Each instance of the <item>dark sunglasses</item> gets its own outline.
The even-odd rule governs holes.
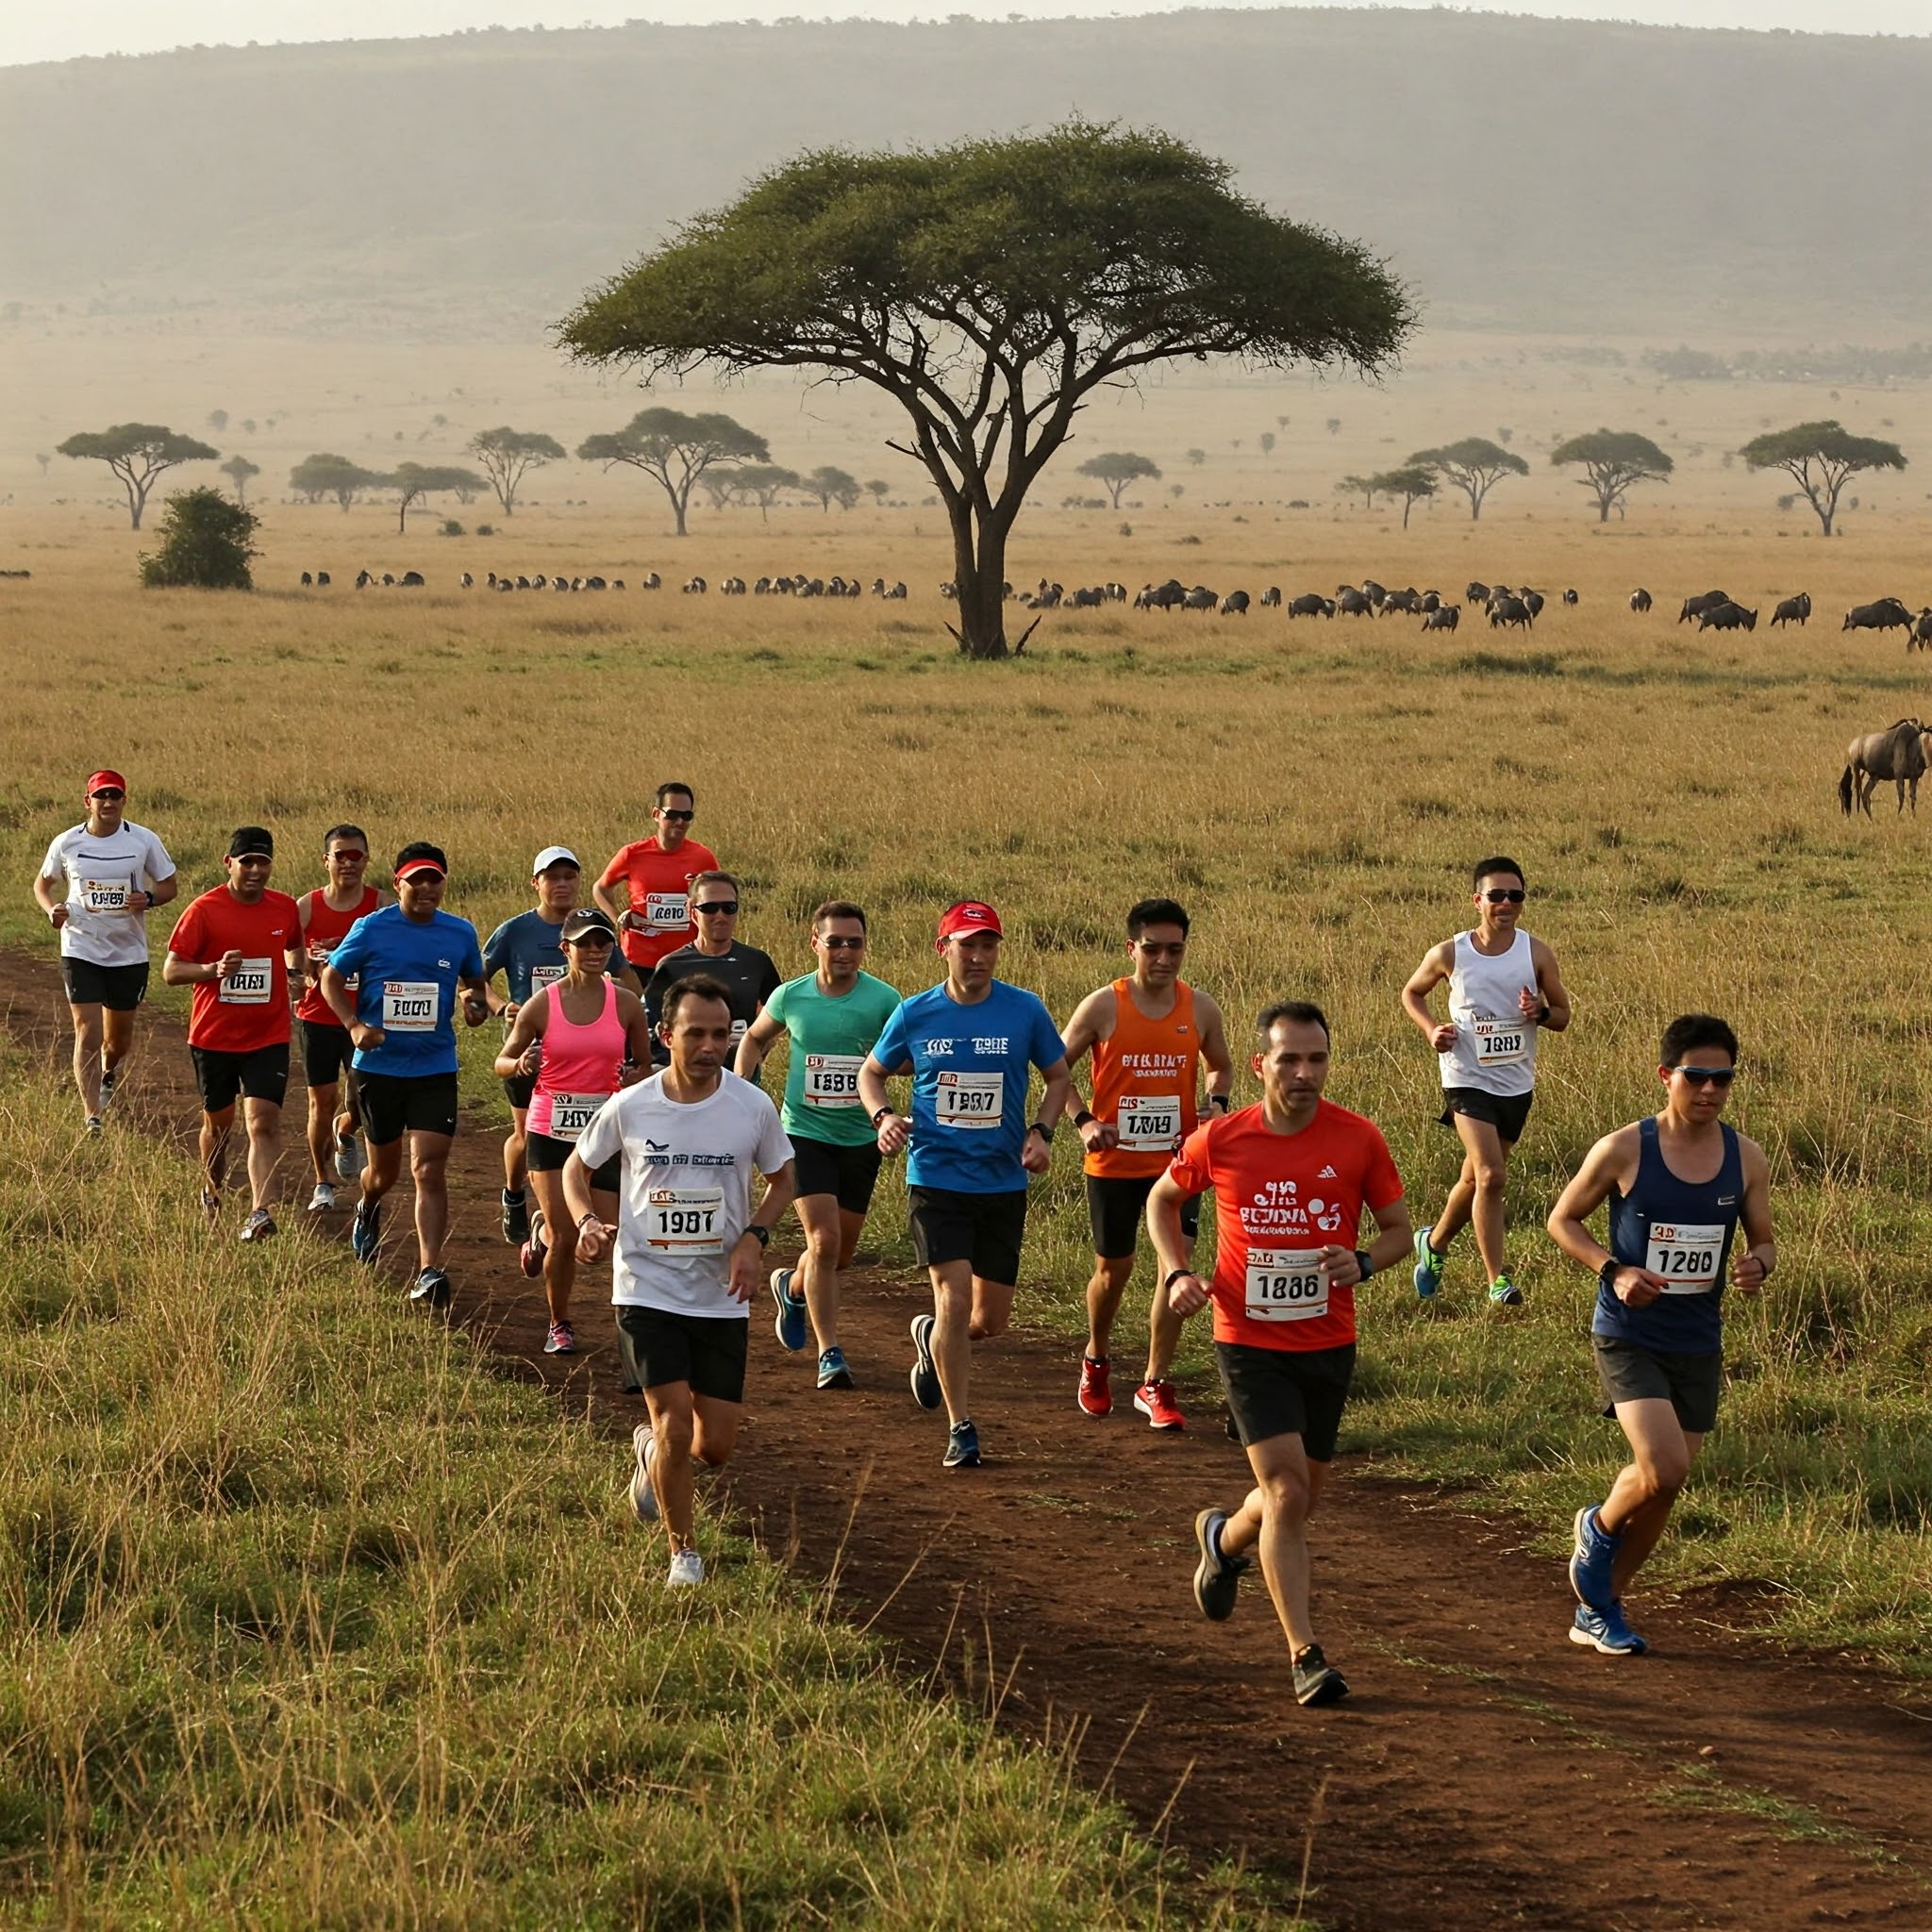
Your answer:
[[[117,802],[125,799],[125,794],[123,790],[116,788],[103,788],[90,794],[92,798]]]
[[[688,823],[694,819],[694,811],[690,809],[676,809],[658,808],[659,815],[666,820]]]
[[[345,848],[337,850],[327,855],[328,861],[347,863],[366,861],[368,856],[365,851]]]
[[[736,899],[723,901],[708,902],[697,906],[694,909],[700,915],[708,914],[736,915],[740,908],[740,902]]]
[[[1519,905],[1524,902],[1525,892],[1521,889],[1492,889],[1485,891],[1483,896],[1491,906],[1507,903]]]
[[[864,936],[853,937],[849,936],[821,935],[818,942],[828,949],[862,949],[867,941]]]
[[[592,929],[562,941],[561,944],[591,947],[608,950],[614,941],[609,934]]]
[[[1673,1074],[1680,1074],[1694,1086],[1710,1084],[1722,1089],[1731,1086],[1736,1076],[1736,1068],[1711,1068],[1679,1065],[1666,1070]]]

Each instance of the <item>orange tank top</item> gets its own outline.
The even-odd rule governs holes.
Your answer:
[[[1130,979],[1121,978],[1113,983],[1117,1015],[1111,1036],[1094,1046],[1092,1109],[1097,1117],[1115,1125],[1121,1139],[1116,1148],[1086,1154],[1085,1172],[1100,1177],[1137,1178],[1158,1175],[1164,1171],[1181,1141],[1196,1126],[1196,1074],[1202,1045],[1191,988],[1177,983],[1173,1011],[1158,1020],[1146,1018],[1133,1001]]]

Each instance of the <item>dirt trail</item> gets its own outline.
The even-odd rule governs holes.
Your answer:
[[[1204,1623],[1190,1595],[1193,1511],[1239,1496],[1246,1468],[1205,1388],[1185,1391],[1196,1424],[1183,1437],[1155,1437],[1126,1407],[1098,1424],[1076,1411],[1070,1346],[1024,1335],[977,1352],[974,1406],[990,1461],[980,1473],[942,1473],[943,1420],[917,1411],[907,1390],[907,1324],[924,1298],[910,1278],[871,1275],[853,1292],[844,1339],[861,1388],[818,1395],[805,1357],[785,1356],[755,1310],[747,1425],[726,1491],[741,1519],[786,1562],[835,1584],[839,1607],[1033,1735],[1079,1729],[1082,1767],[1197,1857],[1227,1852],[1294,1875],[1312,1840],[1309,1912],[1333,1932],[1483,1932],[1512,1924],[1550,1932],[1690,1927],[1932,1926],[1932,1716],[1909,1690],[1830,1661],[1792,1659],[1712,1624],[1688,1601],[1642,1604],[1648,1659],[1603,1659],[1565,1641],[1572,1605],[1558,1567],[1523,1551],[1521,1526],[1448,1508],[1424,1490],[1379,1479],[1365,1460],[1343,1461],[1315,1532],[1319,1624],[1355,1694],[1326,1713],[1294,1707],[1279,1629],[1253,1581],[1225,1626]],[[588,1294],[577,1308],[584,1352],[570,1363],[542,1357],[543,1307],[494,1228],[499,1141],[468,1129],[452,1158],[456,1316],[525,1372],[609,1415],[615,1491],[638,1404],[618,1392],[608,1309]],[[112,1129],[190,1134],[196,1108],[179,1025],[149,1013]],[[0,950],[0,1024],[64,1063],[67,1025],[54,962]],[[641,1572],[655,1577],[659,1557],[638,1531]],[[414,1265],[392,1234],[388,1257]]]

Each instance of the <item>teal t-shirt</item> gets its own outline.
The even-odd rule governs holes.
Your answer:
[[[861,971],[852,991],[841,998],[824,992],[815,973],[783,983],[766,1003],[765,1013],[785,1026],[791,1040],[781,1120],[788,1134],[839,1145],[861,1145],[875,1138],[858,1091],[858,1072],[901,1001],[898,992],[887,983]]]

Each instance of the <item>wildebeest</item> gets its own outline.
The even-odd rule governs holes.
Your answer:
[[[1580,601],[1579,592],[1574,588],[1566,588],[1562,594],[1561,601],[1567,606],[1574,607],[1578,605]]]
[[[1270,586],[1265,589],[1259,599],[1260,607],[1266,608],[1280,608],[1282,604],[1282,591],[1278,586]]]
[[[472,573],[465,571],[460,575],[459,581],[460,587],[466,590],[474,587],[475,579]]]
[[[1533,614],[1523,599],[1513,595],[1498,595],[1491,599],[1489,608],[1489,620],[1492,628],[1510,625],[1524,628],[1533,627]]]
[[[1629,598],[1629,608],[1633,613],[1640,614],[1648,613],[1653,607],[1653,599],[1651,593],[1645,588],[1640,587],[1632,591]]]
[[[416,588],[425,587],[425,580],[422,573],[413,570],[405,573],[398,580],[400,587],[411,587]]]
[[[1287,607],[1289,617],[1325,615],[1332,618],[1335,608],[1334,602],[1317,593],[1304,593],[1291,600]]]
[[[1380,604],[1378,614],[1421,614],[1422,595],[1412,587],[1401,591],[1385,592]]]
[[[311,587],[313,580],[311,573],[305,570],[300,576],[300,584],[304,587]]]
[[[1727,592],[1722,590],[1713,590],[1698,595],[1688,596],[1683,602],[1678,622],[1682,624],[1700,617],[1706,609],[1732,601]]]
[[[661,579],[659,574],[653,571],[641,579],[641,588],[655,591],[661,587]]]
[[[1847,746],[1847,760],[1838,788],[1842,811],[1849,816],[1856,807],[1871,816],[1871,796],[1877,783],[1890,779],[1896,783],[1899,812],[1905,809],[1908,790],[1915,813],[1917,784],[1927,766],[1926,735],[1919,719],[1907,717],[1886,730],[1856,739]]]
[[[1198,584],[1185,592],[1181,607],[1186,611],[1210,611],[1216,608],[1219,602],[1218,593],[1208,587]]]
[[[1146,584],[1135,599],[1136,608],[1170,610],[1182,607],[1187,594],[1186,590],[1177,579],[1170,579],[1160,585]]]
[[[1436,608],[1423,614],[1423,630],[1456,631],[1459,622],[1460,608],[1453,604],[1441,604]]]
[[[330,585],[331,581],[330,574],[326,570],[315,573],[315,580],[317,587],[326,587]]]
[[[1932,648],[1932,607],[1927,607],[1915,618],[1907,635],[1908,649],[1915,648],[1924,649]]]
[[[740,576],[732,575],[723,580],[719,587],[721,594],[729,595],[742,595],[747,593],[746,581]]]
[[[1699,616],[1698,626],[1700,632],[1712,628],[1755,631],[1759,612],[1755,608],[1747,610],[1734,602],[1728,600],[1724,604],[1707,608]]]
[[[1373,607],[1370,597],[1366,593],[1345,585],[1339,587],[1334,602],[1337,611],[1354,616],[1372,614]]]
[[[359,569],[355,581],[355,587],[359,590],[371,586],[375,580],[370,572],[365,569]]]
[[[681,586],[684,594],[703,594],[708,590],[705,577],[693,575]]]
[[[1420,608],[1423,614],[1432,613],[1441,608],[1442,600],[1441,593],[1433,588],[1424,592]]]
[[[1250,606],[1250,594],[1243,590],[1235,590],[1220,602],[1220,614],[1224,616],[1232,614],[1246,615]]]
[[[1909,628],[1912,621],[1911,614],[1902,601],[1894,597],[1881,599],[1872,604],[1855,607],[1846,613],[1840,629],[1870,628],[1883,631],[1894,627]]]
[[[1068,601],[1074,608],[1096,608],[1104,607],[1108,600],[1106,589],[1098,586],[1084,586],[1075,588]]]
[[[1486,605],[1490,600],[1491,592],[1491,587],[1480,582],[1472,580],[1465,588],[1465,604],[1471,606]]]
[[[1807,592],[1801,592],[1794,596],[1784,599],[1776,605],[1771,623],[1773,628],[1790,622],[1796,622],[1804,628],[1811,610],[1811,601]]]
[[[1521,599],[1528,610],[1532,620],[1541,615],[1545,600],[1541,594],[1534,590],[1526,588],[1520,592]]]

